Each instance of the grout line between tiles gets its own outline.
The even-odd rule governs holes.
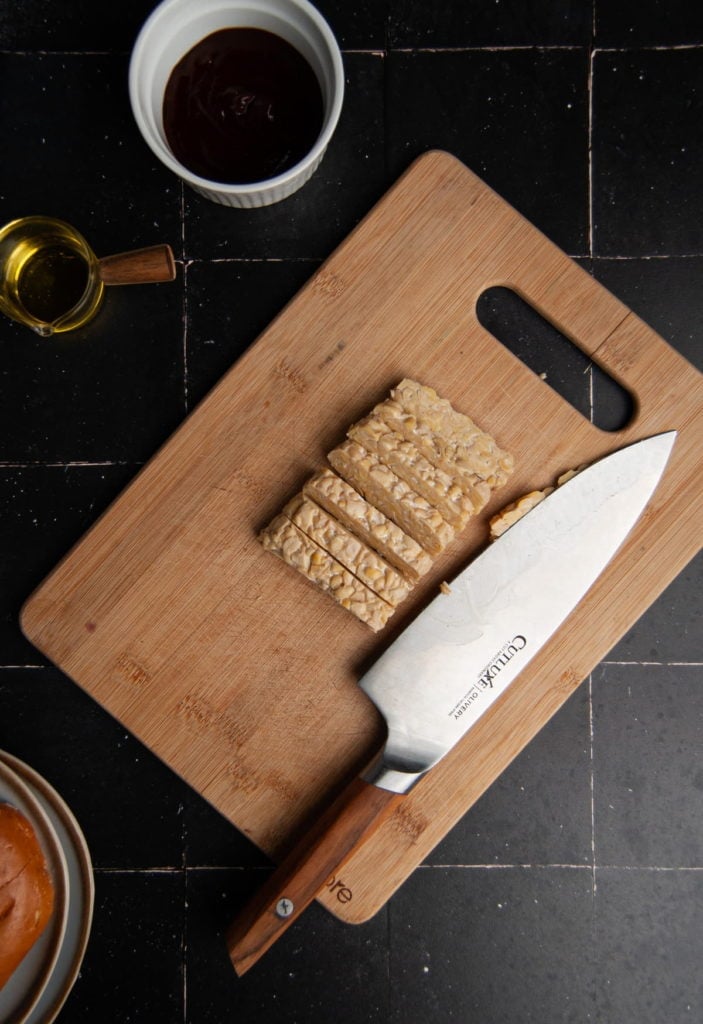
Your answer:
[[[183,900],[182,935],[181,942],[181,972],[183,1024],[187,1022],[188,991],[187,984],[187,959],[188,947],[187,930],[188,908],[188,874],[184,863]],[[184,845],[184,861],[185,859],[185,843]],[[185,825],[182,834],[185,835]]]
[[[589,55],[587,82],[587,198],[588,208],[587,212],[588,250],[589,256],[592,260],[594,254],[593,233],[593,117],[593,74],[594,54],[593,50]]]
[[[273,865],[259,864],[244,865],[220,864],[188,864],[185,868],[186,871],[212,872],[223,871],[223,870],[244,872],[255,871],[266,872],[270,874],[273,870]]]
[[[425,46],[390,47],[388,53],[432,53],[495,52],[500,53],[516,51],[563,52],[590,50],[593,54],[600,53],[619,53],[626,54],[644,52],[703,50],[703,43],[659,45],[605,46],[594,45],[592,41],[572,44],[521,44],[446,46],[429,47]],[[343,52],[373,53],[373,50],[345,50]]]
[[[93,866],[94,874],[113,875],[142,875],[146,874],[163,875],[177,875],[185,872],[187,870],[181,866],[155,866],[136,868],[108,867]]]
[[[41,57],[51,56],[62,57],[72,56],[73,57],[116,57],[121,55],[117,51],[99,50],[53,50],[31,49],[0,49],[0,55],[4,56]]]
[[[526,870],[544,871],[555,870],[570,870],[587,872],[595,874],[600,871],[609,870],[652,872],[684,872],[699,873],[703,872],[703,865],[678,866],[674,865],[641,865],[609,864],[531,863],[483,863],[447,863],[429,864],[425,863],[418,866],[416,870],[444,870],[448,869],[467,870],[495,870],[499,871]]]
[[[185,261],[185,236],[186,210],[185,183],[181,180],[179,183],[180,187],[179,194],[179,210],[181,233],[181,259]]]
[[[677,51],[703,50],[703,43],[680,43],[678,44],[644,44],[632,46],[594,46],[593,53],[625,53],[644,52]]]
[[[182,317],[182,348],[183,370],[183,403],[184,415],[188,413],[189,384],[188,371],[188,273],[190,262],[185,259],[185,223],[186,219],[185,184],[181,180],[180,185],[179,208],[181,235],[181,253],[183,260],[182,279],[183,283],[181,313]]]
[[[395,1018],[394,997],[394,987],[392,983],[392,961],[393,939],[392,924],[391,899],[388,899],[383,909],[385,913],[386,924],[385,961],[386,976],[385,978],[388,1018],[391,1022]]]
[[[589,43],[579,44],[547,45],[525,44],[446,46],[427,47],[429,46],[391,47],[389,53],[411,54],[415,53],[430,54],[496,52],[494,53],[517,52],[547,52],[552,51],[561,52],[582,51],[589,48]]]
[[[342,54],[372,56],[383,58],[387,57],[388,49],[368,48],[363,48],[343,47],[341,50]]]
[[[592,899],[594,905],[597,885],[596,876],[596,836],[595,813],[595,779],[594,756],[594,725],[593,702],[593,687],[592,672],[588,677],[588,704],[589,726],[589,776],[591,843]]]
[[[226,257],[206,258],[193,257],[183,261],[188,265],[198,264],[202,265],[209,264],[244,263],[242,264],[255,263],[323,263],[322,257],[305,256],[287,257],[246,257],[224,256]]]
[[[648,667],[652,666],[671,667],[700,667],[703,663],[699,661],[671,661],[665,660],[661,661],[637,660],[626,660],[620,661],[602,660],[599,664],[603,666],[629,666]]]
[[[591,257],[594,261],[601,262],[617,261],[626,262],[658,260],[678,260],[699,259],[703,256],[703,252],[692,252],[690,253],[645,254],[629,255],[625,255],[605,254],[601,255],[595,254]]]
[[[11,670],[19,670],[26,669],[30,670],[43,669],[49,666],[39,663],[28,663],[24,664],[0,664],[0,671]]]
[[[657,865],[636,865],[614,864],[604,864],[596,866],[596,871],[611,870],[637,872],[669,873],[674,872],[703,873],[703,865],[674,866],[674,865],[665,866]]]
[[[0,469],[21,469],[41,467],[42,468],[68,468],[122,466],[133,466],[138,467],[144,464],[141,462],[134,462],[127,460],[66,461],[46,462],[37,460],[24,462],[16,461],[0,461]]]
[[[595,1005],[598,1000],[597,980],[598,962],[600,952],[598,940],[598,907],[596,898],[597,890],[596,841],[595,788],[595,765],[594,760],[595,736],[593,694],[593,672],[588,674],[588,708],[589,730],[589,779],[590,801],[591,851],[591,893],[590,928],[591,944],[594,958],[593,971],[591,978],[591,995]],[[595,3],[594,5],[594,19],[595,17]]]
[[[419,870],[455,869],[468,870],[548,870],[557,869],[566,870],[591,871],[593,866],[588,863],[579,864],[565,863],[547,863],[543,864],[531,863],[527,864],[515,863],[448,863],[429,864],[425,863],[418,866]]]
[[[183,391],[184,413],[188,413],[189,388],[188,367],[188,289],[187,284],[190,261],[184,262],[183,273],[182,321],[182,347],[183,369]]]
[[[390,8],[384,29],[385,37],[385,47],[384,60],[382,66],[382,77],[381,134],[383,150],[383,167],[384,177],[387,181],[390,174],[390,162],[388,126],[389,93],[390,89],[389,74],[390,68],[389,64],[391,31],[390,24]]]

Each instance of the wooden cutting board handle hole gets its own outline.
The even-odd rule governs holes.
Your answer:
[[[598,428],[605,431],[620,431],[628,425],[634,414],[634,403],[631,395],[601,367],[592,361],[583,350],[526,300],[509,287],[491,287],[481,292],[476,307],[476,314],[481,325],[551,387],[577,411]],[[567,348],[569,360],[569,372],[564,375],[563,362],[564,350],[563,346]]]

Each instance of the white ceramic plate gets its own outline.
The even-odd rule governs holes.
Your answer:
[[[58,961],[68,921],[69,879],[67,864],[63,849],[49,816],[31,787],[9,766],[0,759],[0,801],[9,803],[22,813],[32,826],[45,856],[54,887],[54,909],[45,930],[26,955],[0,991],[0,1020],[8,1024],[26,1024],[39,1002],[49,982]]]
[[[0,750],[0,771],[3,765],[13,771],[32,793],[50,821],[56,834],[65,859],[68,877],[67,922],[55,966],[30,1014],[23,1019],[24,1024],[50,1024],[56,1019],[74,983],[81,965],[89,937],[94,903],[94,884],[91,859],[85,838],[73,814],[61,797],[36,771],[6,752]]]

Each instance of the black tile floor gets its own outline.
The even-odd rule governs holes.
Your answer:
[[[688,1024],[703,1020],[703,673],[700,557],[686,568],[531,744],[369,924],[345,927],[315,905],[254,971],[238,981],[225,958],[221,929],[269,868],[262,855],[23,639],[16,620],[22,601],[411,161],[429,147],[451,150],[698,366],[703,364],[703,8],[689,0],[555,3],[551,0],[324,0],[319,3],[343,46],[348,91],[339,128],[319,172],[303,190],[279,206],[247,213],[217,207],[184,188],[153,160],[131,118],[125,81],[130,45],[153,3],[140,0],[105,5],[76,0],[0,0],[0,222],[40,211],[74,222],[101,254],[169,240],[179,260],[176,284],[111,291],[101,317],[79,334],[47,342],[2,318],[0,325],[0,746],[27,761],[59,789],[79,817],[93,855],[96,885],[95,923],[82,971],[59,1019],[65,1024],[277,1022],[461,1024]],[[547,356],[566,396],[591,417],[617,415],[619,399],[546,333],[524,331],[513,343],[524,359]]]

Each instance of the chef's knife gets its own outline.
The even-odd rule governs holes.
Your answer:
[[[513,681],[579,603],[621,545],[649,501],[667,462],[677,433],[671,431],[637,442],[592,464],[556,490],[502,535],[452,581],[448,593],[441,592],[382,654],[359,683],[384,716],[388,729],[386,745],[371,766],[344,791],[315,827],[300,842],[232,924],[226,941],[237,974],[243,974],[315,898],[326,882],[376,830],[421,777],[447,754]]]

